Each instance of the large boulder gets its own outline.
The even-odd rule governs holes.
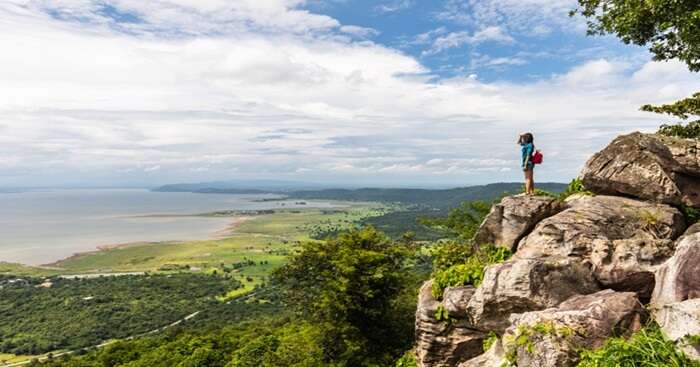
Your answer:
[[[490,212],[482,223],[475,236],[475,242],[482,244],[491,243],[514,251],[517,244],[525,235],[531,231],[538,222],[563,210],[565,206],[562,202],[551,197],[537,196],[517,195],[504,197],[500,203],[493,205]]]
[[[588,266],[578,261],[564,258],[560,259],[546,258],[548,259],[534,259],[514,260],[491,266],[486,269],[483,282],[469,301],[467,311],[471,325],[475,328],[487,332],[494,331],[501,334],[511,323],[507,320],[511,314],[544,309],[556,306],[572,296],[597,292],[600,288],[594,279]]]
[[[422,287],[419,294],[418,307],[416,313],[416,350],[419,366],[426,367],[453,367],[482,353],[482,347],[485,334],[470,328],[466,322],[457,320],[450,322],[436,320],[436,313],[439,307],[444,307],[442,303],[434,298],[432,294],[432,281],[428,281]],[[461,296],[467,296],[470,291],[463,288]],[[451,294],[451,300],[457,297]]]
[[[594,273],[599,282],[604,286],[619,291],[625,291],[636,292],[640,298],[648,300],[652,293],[655,286],[655,270],[674,254],[675,242],[668,239],[626,239],[624,240],[600,241],[595,243],[590,259],[594,266]]]
[[[636,132],[618,137],[604,149],[593,156],[586,164],[580,176],[586,188],[600,194],[630,196],[642,199],[677,205],[683,204],[696,207],[700,205],[700,157],[698,153],[698,144],[697,140],[673,138]]]
[[[693,359],[700,360],[700,344],[698,344],[697,339],[687,338],[694,336],[700,336],[700,298],[696,298],[680,302],[665,305],[655,310],[653,314],[655,319],[660,326],[666,337],[673,341],[678,343],[686,354]]]
[[[691,299],[700,298],[700,232],[683,236],[678,242],[674,255],[656,270],[656,283],[651,301],[652,307],[659,308],[665,305],[680,302]]]
[[[640,328],[643,309],[635,294],[630,292],[620,293],[610,290],[605,290],[594,294],[574,297],[555,308],[515,315],[511,318],[512,324],[506,331],[503,337],[503,345],[507,360],[518,366],[543,367],[574,367],[578,361],[578,352],[581,348],[592,349],[602,346],[606,339],[617,334],[628,335]]]
[[[569,208],[540,222],[531,233],[520,242],[515,258],[524,259],[554,256],[574,258],[591,264],[597,280],[607,288],[622,291],[634,291],[644,298],[648,298],[654,286],[654,273],[659,266],[674,253],[674,240],[684,232],[685,222],[683,215],[676,209],[668,205],[651,203],[627,198],[607,196],[580,196],[567,201]]]
[[[521,258],[535,258],[553,256],[589,258],[595,246],[612,245],[612,241],[634,239],[662,239],[673,240],[684,232],[685,226],[684,216],[676,209],[664,204],[656,204],[627,198],[608,196],[580,196],[572,200],[567,201],[569,208],[560,213],[540,222],[531,233],[520,242],[516,257]]]

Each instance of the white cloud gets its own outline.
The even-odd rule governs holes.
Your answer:
[[[375,11],[381,14],[386,13],[391,13],[408,9],[414,6],[415,4],[414,0],[393,0],[393,1],[382,4],[375,7]]]
[[[0,5],[0,41],[10,52],[0,53],[0,176],[4,185],[73,182],[117,184],[134,182],[199,181],[237,177],[289,177],[347,182],[360,176],[396,180],[462,179],[465,183],[517,179],[517,149],[513,141],[518,132],[532,129],[542,150],[561,153],[549,159],[540,179],[562,179],[575,174],[585,157],[619,132],[656,127],[658,118],[637,111],[640,104],[662,102],[692,93],[700,81],[677,63],[629,65],[610,59],[594,60],[565,73],[525,84],[485,83],[473,78],[437,80],[415,59],[399,51],[364,41],[354,42],[336,34],[341,25],[323,32],[317,26],[313,34],[272,30],[287,28],[287,20],[266,24],[267,32],[246,28],[224,35],[202,33],[196,37],[166,37],[150,30],[136,35],[98,25],[56,20],[39,11],[40,3],[15,0]],[[248,2],[260,8],[250,15],[258,28],[273,11],[305,12],[292,8],[300,2]],[[77,16],[96,14],[83,2],[50,2]],[[190,6],[200,13],[215,12],[224,2],[183,2],[176,6]],[[468,34],[470,42],[481,42],[506,33]],[[164,14],[144,8],[138,11],[143,18],[160,19]],[[174,20],[151,20],[152,28],[167,29]],[[518,62],[495,58],[488,61],[498,65]],[[203,32],[196,21],[187,29]]]
[[[568,12],[578,7],[576,0],[448,0],[442,10],[435,15],[437,19],[450,21],[481,28],[498,25],[510,32],[515,32],[540,37],[550,33],[552,26],[564,31],[573,29],[579,32],[586,24],[579,18],[568,18]]]
[[[363,38],[372,37],[380,34],[380,32],[375,29],[371,28],[355,26],[342,26],[339,28],[341,32]]]
[[[427,50],[424,54],[429,55],[436,54],[452,48],[457,48],[467,44],[472,45],[476,45],[487,42],[505,43],[506,44],[514,42],[514,39],[499,27],[495,26],[491,26],[472,33],[465,31],[453,32],[436,37],[433,42],[431,48]]]

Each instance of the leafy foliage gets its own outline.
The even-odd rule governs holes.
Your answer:
[[[184,328],[174,329],[164,334],[116,343],[100,350],[93,351],[83,356],[59,358],[41,364],[47,367],[105,367],[118,366],[141,367],[199,366],[214,367],[246,367],[250,366],[275,367],[312,367],[331,366],[322,362],[323,352],[320,345],[318,330],[310,324],[304,321],[283,316],[284,317],[264,317],[219,329],[202,331]]]
[[[661,61],[675,59],[685,62],[691,71],[700,71],[700,3],[695,0],[577,0],[581,7],[578,12],[588,19],[588,33],[601,35],[608,34],[614,34],[625,43],[643,46],[650,45],[650,52],[654,55],[654,59]]]
[[[36,287],[42,280],[36,279],[0,286],[0,351],[16,354],[37,354],[60,349],[72,349],[95,345],[109,339],[127,337],[162,327],[204,307],[216,303],[215,297],[241,284],[235,280],[205,275],[174,275],[170,276],[128,276],[73,280],[57,278],[52,280],[53,284],[51,288]]]
[[[662,333],[658,326],[652,325],[643,329],[627,340],[623,338],[610,338],[603,347],[597,350],[582,352],[579,367],[605,367],[609,366],[630,367],[644,366],[655,367],[669,366],[676,367],[696,367],[700,366],[699,362],[691,360],[675,347],[674,343],[664,338]]]
[[[434,315],[436,320],[438,321],[442,321],[449,322],[450,320],[449,314],[447,310],[444,306],[444,305],[440,304],[437,308]]]
[[[672,137],[685,138],[700,139],[700,120],[690,122],[684,125],[679,123],[677,124],[663,124],[657,132],[658,134]]]
[[[642,106],[642,110],[652,112],[674,116],[682,120],[687,120],[691,115],[700,116],[700,93],[696,93],[691,97],[681,100],[674,103],[660,106],[654,106],[648,105]],[[693,120],[684,125],[679,123],[662,125],[658,132],[660,134],[673,137],[699,139],[700,137],[700,120]]]
[[[480,225],[490,210],[492,204],[482,201],[472,201],[468,202],[464,202],[458,207],[449,211],[449,214],[444,218],[424,218],[420,221],[425,225],[431,227],[444,229],[453,235],[468,240],[473,238]]]
[[[411,351],[406,352],[397,362],[395,366],[396,367],[418,367],[418,363],[416,358],[415,353],[412,349]]]
[[[474,253],[474,248],[472,244],[465,244],[464,242],[452,241],[446,241],[448,242],[443,242],[437,245],[433,248],[431,253],[433,260],[433,272],[436,273],[457,265],[467,263]]]
[[[500,263],[508,259],[512,255],[511,251],[502,247],[491,245],[485,245],[481,246],[476,246],[472,249],[471,254],[464,262],[453,265],[443,270],[439,270],[434,273],[434,277],[432,289],[433,296],[437,298],[441,298],[444,291],[447,287],[451,287],[467,285],[472,285],[476,286],[480,285],[483,280],[485,268],[489,265]]]
[[[499,337],[495,332],[491,331],[486,337],[483,341],[483,351],[485,352],[487,351],[498,341]]]
[[[412,337],[412,320],[411,313],[406,314],[398,301],[407,282],[405,267],[409,254],[405,247],[391,241],[388,237],[372,228],[350,231],[326,242],[309,242],[302,244],[301,250],[290,258],[289,263],[276,272],[275,279],[283,288],[284,300],[305,319],[312,320],[320,329],[325,361],[341,361],[342,365],[355,366],[385,365],[392,362],[410,345]]]
[[[681,205],[679,209],[684,216],[687,227],[688,226],[692,225],[699,222],[700,220],[700,210],[689,206]]]
[[[591,196],[594,195],[592,191],[587,190],[583,184],[582,180],[579,178],[574,178],[569,184],[566,188],[558,197],[562,201],[571,196],[578,194]]]

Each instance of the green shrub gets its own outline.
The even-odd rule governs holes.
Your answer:
[[[574,178],[569,184],[565,190],[557,197],[562,201],[571,196],[576,194],[587,195],[591,196],[595,194],[594,193],[586,189],[581,179],[579,178]]]
[[[423,218],[419,219],[419,223],[428,227],[445,231],[453,237],[469,240],[473,238],[477,230],[492,207],[492,203],[488,203],[483,201],[465,201],[459,207],[451,209],[447,217],[437,218]]]
[[[414,350],[410,350],[405,353],[396,363],[395,367],[417,367],[417,361]]]
[[[435,272],[432,289],[433,296],[440,299],[445,288],[466,285],[472,285],[476,286],[480,285],[483,279],[485,268],[489,265],[499,263],[508,259],[512,254],[510,250],[493,245],[484,245],[477,248],[472,248],[472,254],[466,258],[463,262]]]
[[[434,247],[431,252],[433,267],[433,271],[436,273],[440,271],[443,271],[453,266],[466,263],[474,253],[474,248],[472,244],[468,243],[453,241],[444,242]]]
[[[686,222],[687,225],[691,225],[697,223],[700,219],[700,210],[691,207],[685,206],[681,206],[680,209],[683,214],[685,218]]]
[[[499,338],[498,336],[495,332],[491,331],[483,341],[483,351],[485,352],[489,350],[498,340]]]
[[[675,347],[674,343],[664,338],[660,329],[654,324],[643,329],[627,340],[619,337],[609,339],[602,348],[592,351],[582,351],[581,360],[577,367],[606,367],[610,366],[625,367],[635,367],[639,366],[650,367],[700,367],[700,363],[691,360]]]
[[[440,304],[437,308],[434,315],[436,320],[438,321],[442,321],[449,322],[450,320],[449,314],[447,310],[444,306],[445,305]]]

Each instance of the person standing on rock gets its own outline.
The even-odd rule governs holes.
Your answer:
[[[534,168],[533,155],[535,151],[534,148],[534,139],[532,133],[524,133],[519,136],[518,144],[521,144],[522,162],[522,168],[524,172],[525,180],[525,195],[535,195],[534,180]]]

